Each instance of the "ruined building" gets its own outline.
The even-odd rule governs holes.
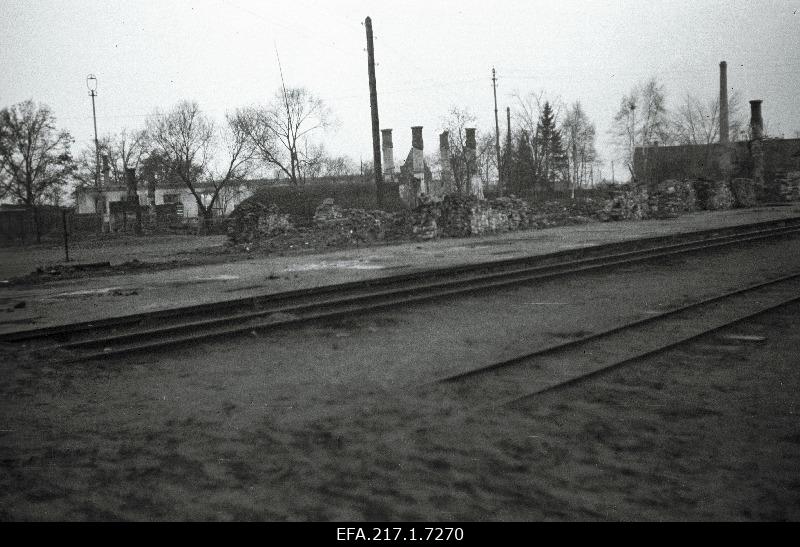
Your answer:
[[[436,199],[456,191],[455,182],[450,160],[449,133],[445,131],[439,135],[439,156],[438,169],[438,178],[434,178],[431,168],[425,160],[422,126],[412,126],[412,146],[404,161],[397,170],[395,163],[392,136],[392,129],[381,129],[384,179],[388,184],[397,184],[401,200],[414,206],[422,195]],[[483,187],[476,165],[476,141],[474,128],[466,128],[466,155],[470,174],[467,186],[467,192],[483,199]]]
[[[763,130],[762,100],[750,100],[749,140],[731,141],[729,132],[727,81],[727,65],[723,60],[720,64],[719,120],[720,134],[719,142],[706,145],[661,146],[657,143],[636,147],[634,151],[634,180],[640,183],[653,184],[669,179],[681,180],[702,178],[729,182],[737,178],[753,179],[759,187],[765,199],[779,198],[787,184],[792,185],[794,180],[800,178],[800,139],[765,138]]]

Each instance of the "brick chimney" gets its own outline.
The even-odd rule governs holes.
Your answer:
[[[125,179],[127,190],[127,201],[132,202],[138,203],[137,183],[136,176],[136,172],[134,168],[126,168],[124,172]]]
[[[719,117],[720,137],[719,141],[721,144],[725,144],[729,142],[729,115],[728,104],[727,81],[727,65],[726,61],[722,61],[719,66],[720,68],[720,80],[719,103]]]
[[[467,167],[470,179],[476,172],[476,128],[465,128],[466,138],[465,149],[465,153],[467,160]]]
[[[449,131],[444,131],[439,135],[440,143],[439,150],[442,188],[444,193],[449,193],[453,190],[452,185],[453,179],[452,170],[450,162]]]
[[[425,179],[424,158],[423,147],[422,126],[412,126],[412,150],[413,172],[413,177],[419,181],[419,187],[418,194],[429,194]]]
[[[753,170],[752,177],[758,186],[763,189],[765,184],[765,158],[763,140],[763,122],[761,110],[762,100],[750,100],[751,112],[750,126],[751,134],[751,140],[750,151],[753,163]]]
[[[479,175],[477,171],[477,159],[476,128],[465,128],[466,140],[465,147],[465,151],[467,162],[468,181],[469,187],[468,193],[478,196],[481,200],[483,197],[483,193]]]
[[[751,114],[750,124],[751,134],[751,140],[759,140],[763,138],[763,122],[761,110],[762,100],[750,100]]]
[[[110,173],[109,158],[107,154],[102,154],[102,167],[101,171],[102,175],[102,188],[108,188],[110,181]]]
[[[394,182],[394,174],[395,166],[393,154],[392,129],[381,129],[382,141],[383,164],[384,174],[384,179],[388,182]]]

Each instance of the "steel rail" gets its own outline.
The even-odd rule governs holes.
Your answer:
[[[795,273],[717,295],[654,315],[569,341],[539,349],[508,359],[500,361],[441,378],[426,384],[430,386],[441,385],[449,385],[457,387],[465,381],[480,381],[481,377],[495,376],[507,370],[513,374],[518,367],[535,363],[537,359],[579,349],[589,343],[611,338],[616,335],[623,334],[633,336],[645,326],[653,325],[686,313],[734,299],[739,296],[800,279],[800,273]],[[800,296],[795,293],[790,297],[752,312],[737,316],[733,319],[706,329],[673,339],[668,342],[599,367],[585,373],[577,374],[565,380],[552,383],[547,387],[492,403],[490,406],[511,406],[542,394],[557,391],[634,362],[648,356],[657,354],[680,345],[789,304],[800,301]],[[482,397],[487,396],[482,390]]]

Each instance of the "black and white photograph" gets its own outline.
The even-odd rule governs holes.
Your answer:
[[[474,523],[613,522],[793,522],[800,515],[800,0],[381,0],[0,0],[0,523],[199,522],[326,523],[322,539],[340,543],[369,541],[467,543],[478,538]]]

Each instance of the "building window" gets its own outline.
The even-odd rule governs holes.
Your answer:
[[[163,194],[163,202],[166,204],[176,204],[176,214],[181,217],[184,216],[184,208],[183,204],[180,199],[180,194]]]

